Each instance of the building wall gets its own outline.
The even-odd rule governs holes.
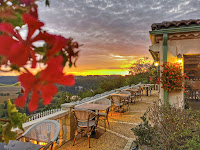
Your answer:
[[[167,58],[169,62],[177,62],[176,56],[180,53],[181,55],[190,54],[200,54],[200,39],[185,39],[183,40],[169,40],[168,43],[168,54]],[[171,104],[175,104],[179,107],[185,106],[184,105],[184,90],[183,90],[179,92],[170,92],[169,95],[169,99]],[[183,71],[184,73],[184,60],[182,66]]]
[[[167,61],[170,62],[174,63],[178,61],[177,60],[176,56],[180,53],[181,55],[188,54],[200,54],[200,39],[184,39],[180,40],[168,40],[168,42]],[[184,90],[177,92],[170,92],[169,95],[169,103],[178,107],[183,107],[184,105]],[[149,46],[155,51],[159,51],[160,57],[160,64],[163,64],[163,43],[161,39],[159,42],[160,43],[155,44],[155,46]],[[164,96],[164,90],[163,90],[160,85],[160,91],[159,98],[162,100],[160,101],[164,101],[163,94]],[[183,62],[182,66],[184,66],[184,59]],[[184,69],[183,67],[183,71],[184,73]],[[158,49],[160,50],[157,50]],[[162,73],[162,70],[161,71]]]

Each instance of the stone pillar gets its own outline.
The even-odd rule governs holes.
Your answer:
[[[75,126],[75,121],[74,116],[72,110],[74,108],[75,104],[73,103],[65,103],[61,105],[62,110],[68,110],[69,114],[66,116],[64,120],[66,120],[63,123],[63,127],[64,133],[63,138],[67,141],[73,139],[74,137],[76,127]]]

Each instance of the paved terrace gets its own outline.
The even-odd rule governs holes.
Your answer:
[[[131,129],[137,125],[140,124],[141,120],[140,118],[148,108],[152,106],[154,102],[158,101],[158,91],[153,91],[151,92],[151,96],[142,96],[142,102],[140,99],[136,100],[136,104],[130,104],[130,109],[123,114],[121,115],[117,112],[112,112],[112,117],[110,112],[109,116],[110,128],[111,129],[107,129],[106,133],[104,130],[104,124],[103,122],[99,122],[98,127],[98,137],[97,139],[93,138],[90,139],[91,147],[90,149],[93,150],[128,150],[130,147],[135,137]],[[87,137],[82,137],[78,134],[75,144],[75,146],[72,146],[73,140],[71,140],[67,142],[59,148],[57,149],[60,150],[87,150],[88,148],[88,141]]]

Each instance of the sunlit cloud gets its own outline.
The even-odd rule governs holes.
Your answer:
[[[62,1],[50,0],[50,7],[45,6],[44,2],[37,2],[39,6],[39,19],[45,23],[44,29],[53,34],[60,34],[66,38],[71,37],[76,41],[83,45],[80,49],[80,54],[76,68],[73,67],[70,69],[66,67],[65,71],[77,74],[96,74],[107,74],[110,68],[119,68],[119,70],[113,71],[114,69],[109,73],[121,73],[120,71],[128,68],[139,59],[143,57],[149,57],[149,61],[152,60],[149,50],[150,41],[149,36],[149,32],[153,23],[159,23],[165,21],[183,20],[192,19],[199,19],[199,12],[200,0],[170,0],[166,1],[162,0],[129,0],[125,1],[117,0],[65,0]]]

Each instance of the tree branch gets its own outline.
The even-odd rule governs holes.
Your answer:
[[[4,119],[0,118],[0,122],[12,122],[10,120],[6,119]]]

